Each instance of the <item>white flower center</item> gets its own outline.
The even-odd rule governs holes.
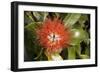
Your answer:
[[[61,40],[60,36],[56,34],[52,33],[46,37],[52,42],[56,42],[60,40]]]

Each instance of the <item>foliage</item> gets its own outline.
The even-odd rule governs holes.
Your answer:
[[[60,54],[63,59],[65,60],[68,59],[66,60],[77,59],[86,59],[90,58],[90,16],[89,14],[73,13],[63,13],[47,12],[39,12],[25,11],[24,14],[24,40],[25,44],[24,42],[25,50],[26,52],[23,54],[27,55],[27,59],[25,55],[24,59],[25,57],[25,61],[42,61],[47,60],[47,58],[44,52],[44,50],[42,46],[41,46],[37,40],[36,31],[34,30],[40,26],[38,25],[42,25],[42,23],[46,20],[44,19],[49,18],[53,19],[55,17],[59,18],[64,24],[66,28],[67,25],[71,30],[73,34],[72,39],[71,43],[70,41],[70,46],[68,48],[64,48]]]

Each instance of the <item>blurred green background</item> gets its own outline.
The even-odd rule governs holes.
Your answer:
[[[73,13],[67,13],[51,12],[38,12],[28,11],[24,11],[24,60],[25,62],[30,61],[46,61],[48,60],[44,53],[44,50],[42,46],[38,44],[40,43],[38,42],[36,37],[36,33],[35,29],[45,21],[45,19],[49,18],[54,19],[52,18],[58,17],[64,24],[66,28],[66,26],[70,28],[71,28],[71,30],[73,34],[72,38],[72,42],[70,43],[70,47],[66,48],[64,48],[60,54],[63,59],[66,60],[84,59],[89,59],[90,57],[90,49],[91,51],[90,46],[90,14]],[[75,36],[78,32],[79,34],[79,36]]]

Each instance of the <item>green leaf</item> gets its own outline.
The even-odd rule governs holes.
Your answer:
[[[33,31],[35,29],[36,25],[35,23],[31,23],[27,25],[24,27],[24,28],[28,30],[32,30]]]
[[[67,15],[69,13],[60,13],[59,15],[61,20],[63,21]]]
[[[36,59],[40,58],[41,54],[42,56],[43,51],[42,47],[40,51],[38,54],[34,59]]]
[[[42,49],[42,48],[37,40],[37,38],[35,28],[37,26],[36,23],[32,23],[27,25],[23,28],[25,28],[24,31],[24,40],[25,44],[24,42],[25,49],[27,53],[29,59],[32,61],[39,60],[37,61],[42,60],[47,60],[46,56],[43,54]]]
[[[26,29],[25,28],[24,36],[25,34],[24,40],[25,44],[24,42],[25,49],[27,53],[28,57],[30,60],[30,61],[34,61],[38,60],[36,61],[43,60],[41,61],[46,60],[47,60],[47,59],[43,52],[42,53],[42,48],[36,38],[36,34],[34,33],[32,33],[34,32]]]
[[[45,21],[46,17],[47,19],[48,14],[49,13],[45,12],[43,14],[43,21]]]
[[[64,19],[63,21],[66,27],[67,26],[71,26],[75,24],[79,19],[81,15],[82,14],[74,13],[69,13]]]
[[[31,13],[25,11],[24,14],[24,21],[25,25],[29,24],[33,22],[34,22],[34,20],[31,15]]]
[[[88,16],[86,14],[82,14],[79,20],[78,20],[80,24],[84,24],[88,19]]]
[[[60,17],[60,14],[56,12],[55,13],[56,17]]]
[[[84,54],[90,57],[90,43],[89,44],[83,41],[84,42],[84,45],[83,45],[84,51],[83,54]],[[90,41],[89,41],[90,42]]]
[[[69,60],[74,59],[76,58],[75,47],[71,47],[69,48],[68,49],[68,58]]]
[[[41,22],[40,21],[42,22],[45,21],[46,17],[47,19],[48,13],[49,12],[33,12],[33,14],[37,20],[37,21]]]
[[[85,54],[88,56],[90,56],[90,50],[87,46],[85,49]]]
[[[81,48],[80,44],[78,44],[74,46],[75,48],[76,53],[79,55],[81,54]]]
[[[34,21],[34,20],[32,16],[31,12],[26,12],[27,17],[28,16],[30,20]]]
[[[37,20],[40,20],[41,15],[37,12],[33,12],[33,14]]]
[[[28,29],[25,29],[24,32],[24,41],[25,43],[24,44],[26,52],[27,52],[28,58],[30,58],[30,60],[33,60],[34,58],[37,54],[38,53],[35,51],[39,49],[36,49],[36,44],[32,41],[35,41],[36,36],[33,34],[33,32]],[[33,37],[33,35],[34,35],[34,36]]]
[[[80,58],[83,59],[88,59],[90,57],[86,55],[80,55]]]

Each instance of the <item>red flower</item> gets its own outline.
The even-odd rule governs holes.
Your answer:
[[[67,47],[70,41],[70,39],[71,35],[70,37],[71,34],[68,28],[65,28],[64,24],[58,19],[56,18],[53,20],[49,19],[45,20],[45,22],[41,25],[39,29],[37,29],[37,36],[39,39],[40,44],[45,48],[46,48],[46,52],[47,51],[50,53],[56,52],[63,49],[62,48],[66,47],[65,46]]]

